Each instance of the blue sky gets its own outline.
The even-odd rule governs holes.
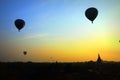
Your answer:
[[[59,43],[65,43],[65,41],[74,40],[84,40],[82,41],[90,40],[92,39],[101,37],[106,40],[110,40],[110,44],[111,46],[111,42],[119,39],[120,31],[120,21],[119,15],[120,13],[120,5],[119,7],[120,0],[102,0],[96,1],[98,0],[33,0],[35,1],[29,0],[0,0],[0,39],[1,55],[6,59],[1,58],[3,61],[7,59],[11,61],[13,56],[19,58],[14,60],[21,60],[21,57],[17,56],[16,53],[21,53],[22,50],[26,49],[30,51],[32,49],[31,53],[38,51],[34,48],[37,47],[44,48],[45,50],[45,47],[50,47],[56,42],[55,44]],[[95,7],[99,10],[98,15],[93,24],[85,17],[85,10],[90,7]],[[18,31],[14,24],[14,21],[19,18],[25,20],[26,24],[24,28],[19,32]],[[119,50],[118,45],[114,44],[116,45],[115,50],[116,48],[118,52]],[[14,48],[18,47],[17,48],[17,49]],[[31,59],[30,56],[29,59]]]

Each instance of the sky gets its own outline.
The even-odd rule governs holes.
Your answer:
[[[120,0],[0,0],[0,61],[11,62],[18,61],[22,61],[27,62],[25,61],[40,62],[56,62],[54,61],[63,62],[81,62],[88,61],[92,60],[96,62],[98,54],[99,53],[102,59],[106,61],[120,61],[120,42],[119,44],[120,36]],[[92,25],[91,21],[86,18],[85,13],[86,9],[90,8],[91,7],[95,7],[98,11],[98,15]],[[22,28],[20,32],[19,33],[14,23],[15,19],[22,19],[25,21],[25,25],[23,29]],[[23,51],[27,51],[27,55],[23,55]]]

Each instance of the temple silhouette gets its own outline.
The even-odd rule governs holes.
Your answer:
[[[99,53],[98,56],[96,63],[97,62],[98,63],[102,63],[102,60]]]

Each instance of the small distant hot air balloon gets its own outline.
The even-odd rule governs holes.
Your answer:
[[[120,44],[120,39],[119,42]]]
[[[23,54],[26,55],[27,53],[27,51],[23,51]]]
[[[15,19],[15,25],[19,32],[25,25],[25,21],[21,19],[17,19],[16,21]]]
[[[98,10],[96,9],[97,8],[92,7],[88,8],[85,12],[85,15],[91,22],[92,20],[92,24],[93,22],[97,16],[98,14]]]

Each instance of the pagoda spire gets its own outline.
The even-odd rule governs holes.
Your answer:
[[[99,53],[98,54],[97,63],[102,63],[102,60]]]

